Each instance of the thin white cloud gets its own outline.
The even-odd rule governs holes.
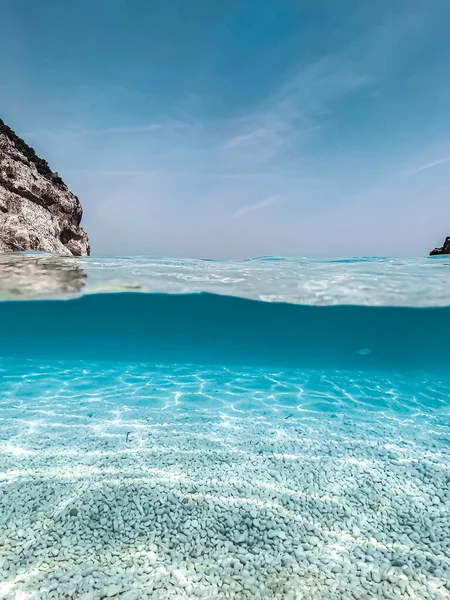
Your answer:
[[[268,134],[270,133],[267,128],[263,127],[259,127],[252,130],[247,133],[241,134],[234,137],[227,141],[226,145],[230,148],[237,148],[244,147],[244,148],[263,141],[267,138]]]
[[[326,129],[328,119],[332,116],[337,102],[363,90],[382,83],[385,78],[391,76],[397,67],[407,61],[416,44],[423,42],[437,13],[426,8],[411,12],[406,4],[396,8],[369,31],[356,38],[334,55],[326,55],[309,64],[298,64],[286,77],[285,82],[258,107],[252,112],[229,124],[224,148],[235,155],[241,165],[245,159],[252,164],[261,163],[306,144],[320,132]]]
[[[450,156],[447,156],[442,158],[422,165],[410,171],[409,172],[410,175],[416,174],[450,162]]]
[[[45,130],[29,131],[21,134],[25,138],[37,137],[64,138],[79,138],[95,136],[124,135],[145,133],[169,129],[180,129],[190,127],[186,123],[174,121],[166,121],[168,122],[142,124],[134,126],[111,127],[107,128],[91,129],[63,129]]]
[[[228,123],[225,140],[222,147],[233,158],[240,164],[253,165],[273,159],[287,151],[304,145],[325,128],[327,118],[333,111],[333,103],[343,97],[372,83],[372,79],[361,70],[346,59],[331,56],[320,59],[310,65],[301,65],[289,73],[281,87],[250,113],[234,119]]]
[[[268,206],[281,202],[284,198],[278,195],[274,195],[266,198],[260,201],[244,206],[237,210],[233,213],[232,218],[240,218],[247,215],[258,211]]]
[[[156,169],[152,170],[140,169],[142,170],[134,170],[112,169],[75,169],[69,168],[64,170],[64,174],[80,174],[100,176],[117,177],[143,176],[145,177],[150,176],[161,175],[165,171]]]

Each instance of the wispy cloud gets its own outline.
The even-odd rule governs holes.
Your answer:
[[[236,155],[238,162],[247,161],[251,164],[263,163],[294,150],[302,149],[319,135],[325,133],[330,119],[342,109],[341,100],[383,84],[410,55],[416,46],[426,39],[425,35],[436,16],[436,12],[425,7],[413,12],[407,3],[397,7],[387,14],[371,29],[356,37],[334,54],[324,55],[309,63],[301,62],[285,74],[284,82],[254,110],[229,124],[227,135],[223,148]]]
[[[329,56],[308,65],[301,65],[288,73],[282,86],[250,113],[230,121],[228,129],[232,131],[225,140],[223,146],[224,150],[233,153],[239,162],[246,160],[249,164],[262,163],[275,158],[290,150],[304,146],[325,128],[327,120],[333,112],[333,103],[345,96],[370,84],[372,79],[355,66],[338,57]]]
[[[107,127],[95,129],[53,129],[30,131],[21,134],[25,137],[29,138],[33,137],[66,138],[72,139],[97,136],[99,137],[121,135],[148,133],[158,131],[170,129],[185,129],[191,125],[180,121],[166,121],[159,123],[149,123],[130,126]]]
[[[228,140],[225,144],[230,148],[243,148],[254,145],[259,143],[264,142],[271,133],[267,127],[259,127],[246,133],[240,134]]]
[[[419,173],[450,162],[450,156],[447,156],[428,163],[426,163],[408,172],[410,173],[407,174],[411,175]]]
[[[64,174],[78,174],[113,177],[146,177],[164,174],[164,171],[160,169],[153,169],[155,170],[145,169],[128,170],[120,169],[75,169],[69,168],[64,170]]]
[[[233,213],[232,218],[240,218],[247,215],[258,211],[268,206],[276,204],[286,199],[282,196],[274,195],[252,204],[246,205],[237,210]]]

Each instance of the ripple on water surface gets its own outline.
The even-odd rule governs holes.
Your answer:
[[[404,306],[419,307],[450,306],[450,293],[448,285],[450,261],[446,256],[408,259],[363,257],[338,260],[274,257],[263,257],[255,259],[236,261],[160,258],[144,256],[120,257],[64,257],[41,253],[10,253],[0,255],[0,299],[75,297],[87,294],[130,291],[134,292],[187,294],[205,292],[270,302],[283,302],[308,305],[333,305]]]

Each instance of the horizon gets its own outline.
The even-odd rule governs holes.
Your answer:
[[[144,255],[235,260],[271,256],[322,258],[424,256],[450,234],[450,84],[446,75],[450,52],[450,6],[442,0],[426,5],[416,0],[377,3],[377,8],[352,0],[337,4],[326,0],[322,10],[311,0],[299,6],[293,1],[236,2],[220,5],[201,0],[193,5],[177,1],[154,3],[136,0],[131,9],[124,0],[100,0],[93,6],[85,0],[69,5],[48,0],[43,8],[28,0],[5,0],[0,8],[3,31],[0,55],[9,58],[2,65],[2,119],[58,172],[84,207],[83,227],[90,237],[93,257]]]

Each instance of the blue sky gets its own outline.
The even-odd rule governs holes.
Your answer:
[[[0,0],[0,116],[30,143],[59,172],[84,204],[84,226],[89,234],[94,254],[141,254],[237,258],[261,255],[343,256],[366,255],[422,255],[450,234],[450,5],[449,0],[339,0],[87,0],[67,1]]]

